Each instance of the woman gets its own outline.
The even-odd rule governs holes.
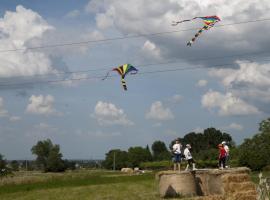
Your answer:
[[[226,156],[226,152],[224,148],[223,144],[219,144],[218,146],[219,150],[219,169],[221,169],[222,170],[225,166]]]

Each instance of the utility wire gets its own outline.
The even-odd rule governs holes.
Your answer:
[[[57,47],[74,46],[86,45],[92,43],[106,42],[111,41],[128,39],[133,38],[138,38],[148,36],[156,36],[160,35],[176,33],[180,32],[184,32],[193,30],[197,30],[199,28],[189,28],[191,29],[186,29],[170,31],[158,32],[151,33],[145,34],[140,34],[127,36],[108,38],[107,39],[91,40],[83,41],[66,43],[50,44],[48,45],[36,46],[24,48],[4,49],[0,50],[0,53],[5,53],[10,52],[21,51],[38,49],[53,48]],[[268,21],[270,20],[270,18],[264,18],[266,19],[261,19],[245,21],[233,23],[231,23],[219,25],[214,26],[213,28],[217,28],[221,27],[237,25],[252,23]]]
[[[0,81],[1,79],[2,78],[6,79],[11,78],[33,78],[38,77],[55,76],[60,75],[75,74],[100,71],[107,71],[111,70],[112,67],[117,67],[115,66],[107,66],[109,67],[104,67],[93,69],[82,70],[74,71],[60,72],[43,74],[27,75],[22,76],[2,77],[0,75]],[[264,51],[252,52],[241,54],[234,54],[225,56],[209,57],[193,58],[195,57],[187,58],[185,59],[188,61],[200,61],[211,60],[220,59],[237,57],[250,56],[264,54],[270,53],[270,49],[269,51]],[[166,62],[148,63],[146,64],[135,64],[134,66],[141,68],[144,67],[148,67],[160,65],[173,64],[179,63],[184,61],[178,60],[179,61],[172,60],[170,60]],[[269,61],[267,60],[260,60],[263,61]]]
[[[52,83],[65,82],[74,81],[91,80],[100,80],[105,77],[104,76],[104,75],[102,76],[92,76],[80,78],[63,79],[57,80],[53,80],[34,82],[28,82],[9,84],[0,84],[0,88],[3,87],[21,86],[26,85],[43,84],[48,83]],[[209,66],[205,66],[187,67],[178,67],[169,69],[151,70],[153,71],[140,72],[135,75],[138,75],[152,74],[161,73],[170,72],[188,70],[203,69],[207,69],[211,68],[229,66],[233,66],[236,64],[234,63],[226,63],[222,64]],[[119,75],[109,75],[106,77],[111,78],[116,77]],[[242,64],[245,63],[250,63],[253,61],[247,61],[243,62],[239,62]]]

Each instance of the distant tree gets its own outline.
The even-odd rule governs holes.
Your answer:
[[[268,133],[266,132],[270,133],[270,118],[269,118],[265,120],[264,120],[260,123],[259,130],[260,131],[264,133]]]
[[[128,153],[119,149],[114,149],[112,150],[111,150],[107,153],[106,154],[105,161],[101,164],[107,169],[113,169],[115,163],[115,169],[119,170],[120,169],[124,167],[129,167],[131,165],[128,160]]]
[[[268,127],[269,127],[270,120],[269,119],[267,120],[263,120],[260,124],[259,130],[260,132],[249,139],[245,139],[243,143],[240,145],[239,150],[239,163],[242,165],[250,167],[253,170],[260,170],[268,165],[270,165],[269,155],[270,149],[270,132]]]
[[[6,160],[5,160],[3,155],[0,154],[0,177],[7,175],[7,165]]]
[[[138,167],[141,162],[144,162],[151,161],[152,157],[151,158],[151,153],[149,156],[149,152],[146,148],[140,147],[130,147],[128,150],[128,157],[129,163],[130,163],[132,167]]]
[[[37,157],[36,162],[38,166],[46,172],[57,172],[64,171],[65,169],[64,161],[62,159],[62,155],[60,152],[60,147],[59,145],[55,145],[50,141],[52,140],[48,139],[43,141],[38,141],[36,145],[33,146],[31,150],[33,154],[35,154]]]
[[[19,169],[19,162],[15,160],[12,160],[10,164],[11,170],[14,171],[18,171]]]
[[[153,160],[157,161],[166,160],[170,159],[171,155],[166,146],[164,142],[160,141],[155,141],[152,145],[153,159]]]

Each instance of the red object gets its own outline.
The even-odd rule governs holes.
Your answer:
[[[226,152],[224,148],[222,147],[220,147],[219,150],[219,159],[225,157],[226,156]]]

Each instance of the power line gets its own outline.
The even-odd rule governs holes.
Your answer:
[[[211,68],[229,66],[233,66],[236,64],[234,63],[226,63],[222,64],[209,66],[205,66],[189,67],[179,67],[168,69],[155,70],[143,72],[140,72],[135,75],[138,75],[152,74],[161,73],[170,72],[188,70],[203,69],[207,69]],[[103,76],[92,76],[80,78],[63,79],[59,80],[53,80],[34,82],[28,82],[9,84],[0,84],[0,87],[7,87],[18,86],[29,85],[51,83],[65,82],[74,81],[81,81],[86,80],[97,79],[102,80],[100,79],[104,78],[104,74]],[[109,75],[108,78],[118,77],[118,75]],[[240,64],[246,63],[250,63],[253,61],[247,61],[243,62],[240,62]],[[269,59],[268,60],[269,62]]]
[[[102,71],[109,71],[114,66],[109,66],[107,67],[103,67],[95,69],[82,70],[74,71],[60,72],[43,74],[27,75],[22,76],[2,77],[0,75],[0,79],[3,78],[31,78],[49,76],[54,75],[54,76],[58,75],[75,74],[91,72]],[[190,58],[192,59],[186,58],[186,60],[191,61],[198,61],[211,60],[228,58],[237,57],[249,56],[270,53],[270,49],[269,51],[264,51],[252,52],[241,54],[235,54],[224,56],[211,57],[193,58],[194,57]],[[136,64],[133,66],[144,67],[148,67],[157,65],[174,64],[179,63],[184,61],[177,60],[179,61],[172,60],[170,60],[166,62],[148,63],[146,64]],[[263,61],[265,60],[260,60]]]
[[[191,29],[186,29],[171,31],[157,32],[145,34],[141,34],[126,36],[109,38],[105,39],[93,40],[84,41],[65,43],[51,44],[47,45],[37,46],[25,48],[16,48],[12,49],[0,50],[0,53],[5,53],[10,52],[21,51],[38,49],[53,48],[57,47],[74,46],[86,45],[92,43],[106,42],[110,41],[121,40],[126,39],[143,37],[148,36],[154,36],[168,34],[176,33],[180,32],[184,32],[193,30],[197,30],[199,28],[189,28]],[[214,26],[213,28],[217,28],[221,27],[237,25],[252,23],[268,21],[270,20],[270,18],[265,18],[267,19],[261,19],[245,21],[233,23],[231,23],[219,25]]]

